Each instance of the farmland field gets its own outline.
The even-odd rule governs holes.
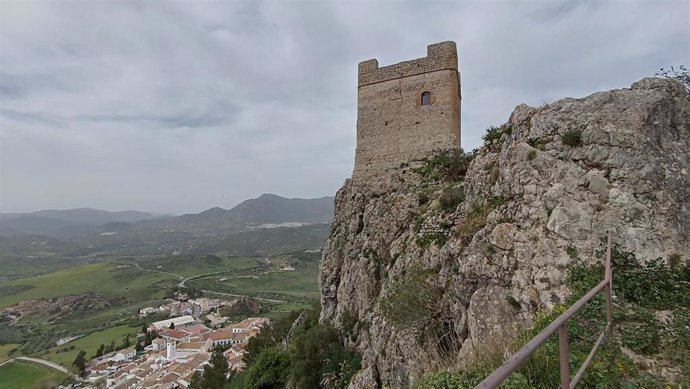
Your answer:
[[[112,296],[117,294],[128,293],[138,290],[143,290],[142,297],[149,299],[156,298],[149,293],[153,285],[169,285],[175,278],[169,275],[142,271],[129,264],[124,265],[111,262],[104,262],[65,269],[52,273],[34,277],[3,282],[0,286],[7,287],[22,285],[30,286],[31,288],[23,290],[18,293],[0,298],[0,310],[20,301],[42,298],[47,298],[93,292],[106,296]]]
[[[36,389],[50,387],[54,384],[59,384],[65,380],[69,381],[69,378],[64,374],[53,369],[41,365],[23,361],[13,361],[0,367],[0,389]]]
[[[275,271],[263,274],[252,274],[239,277],[226,277],[218,276],[196,279],[189,282],[189,286],[223,292],[261,297],[291,300],[295,298],[319,299],[318,279],[318,268],[313,267],[292,271]]]
[[[60,364],[68,368],[70,368],[79,350],[85,350],[87,358],[92,358],[100,344],[108,345],[113,340],[118,347],[121,344],[124,337],[129,334],[133,345],[136,340],[136,335],[139,328],[130,327],[125,325],[125,326],[112,327],[99,332],[95,332],[61,346],[56,346],[50,349],[40,357]]]

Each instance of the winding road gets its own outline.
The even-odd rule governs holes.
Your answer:
[[[7,364],[14,361],[26,361],[35,363],[43,365],[59,371],[70,376],[71,378],[76,379],[80,378],[64,367],[53,362],[41,359],[36,358],[24,357],[17,357],[6,361],[0,364],[0,366]]]
[[[192,276],[185,278],[178,274],[145,268],[141,267],[137,262],[135,265],[140,270],[158,273],[173,276],[182,280],[176,285],[181,288],[186,288],[185,283],[191,280],[219,274],[230,273],[239,269],[235,269],[206,273]],[[236,297],[244,297],[244,295],[222,292],[207,290],[203,290],[201,292]],[[250,296],[256,300],[274,303],[285,303],[288,301],[280,300],[263,298],[252,296]],[[264,259],[269,266],[272,263],[267,258]],[[266,265],[261,265],[256,267],[259,268]],[[245,268],[240,270],[246,270]]]

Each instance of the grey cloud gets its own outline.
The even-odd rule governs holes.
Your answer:
[[[519,2],[506,1],[416,2],[409,1],[365,2],[270,1],[196,2],[62,2],[5,0],[0,25],[0,212],[85,206],[184,213],[216,206],[229,207],[246,198],[268,192],[291,196],[320,196],[333,194],[352,170],[355,144],[357,62],[375,57],[383,65],[423,56],[429,43],[445,40],[458,41],[463,89],[463,148],[479,147],[484,128],[505,121],[515,105],[524,102],[535,105],[564,96],[578,97],[602,89],[625,86],[663,66],[690,64],[690,39],[686,26],[688,2],[607,1]]]
[[[38,113],[24,112],[10,109],[0,108],[0,116],[4,117],[11,120],[19,122],[27,122],[36,124],[36,123],[49,126],[56,127],[61,127],[64,125],[61,121],[53,119],[48,117],[43,114]]]

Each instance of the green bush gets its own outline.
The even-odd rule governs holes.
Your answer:
[[[640,264],[632,253],[622,252],[615,246],[612,253],[614,285],[617,294],[622,296],[626,301],[651,309],[664,310],[690,306],[690,265],[677,266],[671,269],[662,259],[651,260]]]
[[[447,242],[448,238],[444,233],[440,232],[427,232],[429,233],[424,233],[417,237],[415,241],[419,247],[424,249],[429,247],[431,244],[435,244],[439,247],[442,247]]]
[[[499,140],[504,133],[508,134],[512,134],[512,127],[507,124],[504,124],[498,127],[491,126],[487,129],[485,135],[481,138],[485,141]]]
[[[474,154],[467,154],[461,149],[455,149],[442,152],[435,155],[430,159],[426,160],[423,166],[413,170],[423,177],[433,181],[442,180],[449,182],[456,182],[463,179],[471,162],[474,158]]]
[[[620,332],[623,345],[638,353],[648,355],[654,354],[658,352],[661,345],[661,335],[659,326],[656,320],[652,316],[648,320],[633,322],[625,322],[620,324],[618,328]]]
[[[443,210],[447,212],[451,212],[455,210],[459,204],[463,202],[465,198],[464,191],[460,188],[453,187],[449,187],[444,189],[439,198],[439,202]]]
[[[439,301],[442,295],[442,290],[436,283],[430,282],[430,278],[437,272],[433,269],[425,269],[417,266],[410,269],[398,280],[392,284],[390,290],[385,297],[381,298],[379,305],[384,317],[400,330],[420,331],[433,321],[439,309]]]
[[[257,357],[254,364],[250,366],[246,372],[245,379],[245,388],[250,389],[282,389],[286,387],[290,376],[291,368],[291,364],[290,357],[286,351],[278,348],[271,348],[263,350]]]
[[[440,372],[426,376],[415,385],[414,389],[458,389],[473,388],[483,380],[483,374],[467,372]],[[535,388],[529,382],[526,377],[518,373],[514,373],[506,379],[500,388],[505,389],[530,389]]]
[[[473,388],[482,381],[482,378],[470,373],[462,372],[457,372],[453,373],[449,372],[438,372],[424,377],[415,387],[415,389],[448,389]]]
[[[538,150],[543,151],[545,150],[545,147],[548,142],[546,139],[534,138],[530,138],[527,142],[530,146]],[[535,151],[535,155],[536,157],[536,153]]]
[[[421,205],[427,204],[430,199],[430,198],[429,194],[423,191],[417,193],[418,204]]]
[[[561,136],[562,143],[568,146],[573,147],[582,147],[582,130],[570,130]]]
[[[361,357],[358,353],[342,344],[342,336],[337,330],[327,324],[318,324],[318,315],[313,315],[317,321],[307,321],[302,326],[302,331],[296,334],[290,346],[290,355],[292,366],[292,379],[297,389],[310,389],[324,386],[330,388],[346,388],[352,377],[361,367]]]

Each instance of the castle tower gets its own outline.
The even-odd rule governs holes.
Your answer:
[[[376,58],[359,63],[358,82],[357,146],[353,179],[362,180],[416,158],[422,158],[437,150],[460,147],[460,82],[456,44],[450,41],[428,45],[426,57],[379,68]]]
[[[175,359],[176,349],[176,342],[172,341],[168,341],[167,344],[166,356],[166,360],[171,361]]]

